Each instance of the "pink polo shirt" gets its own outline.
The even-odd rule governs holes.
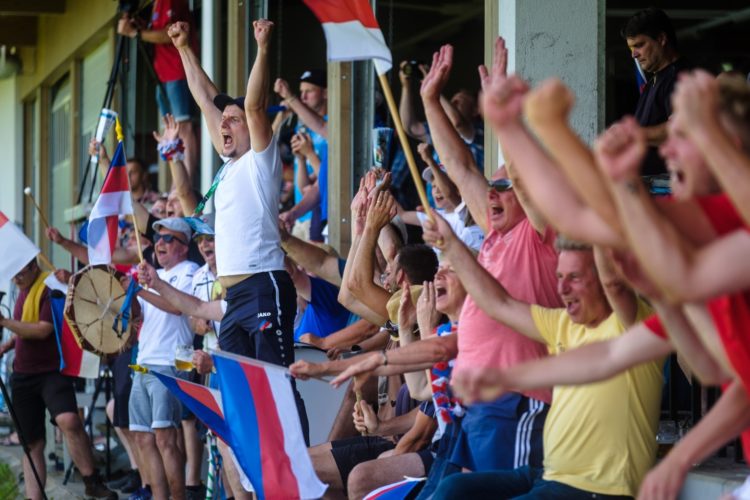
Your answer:
[[[555,232],[549,227],[542,236],[535,231],[528,219],[524,219],[504,235],[493,230],[486,237],[480,250],[478,261],[494,278],[498,280],[514,299],[551,308],[562,307],[562,302],[557,293],[557,281],[556,277],[557,253],[554,247]],[[471,297],[467,296],[459,321],[458,348],[455,370],[480,367],[505,368],[523,362],[547,356],[547,350],[543,344],[533,341],[491,318],[479,308]],[[524,395],[549,403],[551,399],[551,390],[524,391]]]

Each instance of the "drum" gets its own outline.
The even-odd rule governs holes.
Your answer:
[[[134,343],[136,335],[132,334],[132,316],[124,321],[122,308],[126,298],[126,291],[120,283],[122,273],[107,265],[88,266],[71,277],[68,290],[65,311],[65,318],[76,340],[81,348],[101,356],[115,355],[127,349]]]

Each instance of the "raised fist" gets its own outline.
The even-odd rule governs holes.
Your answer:
[[[188,23],[180,21],[172,24],[169,27],[167,33],[175,47],[179,49],[180,48],[187,47],[189,42],[189,27]]]

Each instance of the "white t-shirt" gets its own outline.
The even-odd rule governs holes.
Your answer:
[[[482,230],[478,225],[467,226],[463,223],[469,210],[463,201],[451,212],[447,212],[443,209],[436,209],[437,213],[444,218],[453,231],[464,244],[478,252],[484,240],[484,234]],[[427,219],[427,215],[421,212],[416,213],[421,224]],[[439,254],[439,250],[435,248],[435,252]]]
[[[192,295],[203,301],[209,302],[213,300],[211,296],[213,288],[213,285],[217,278],[209,268],[208,264],[204,264],[203,266],[196,270],[192,280],[191,290]],[[217,336],[220,330],[220,322],[216,321],[212,321],[214,332],[208,332],[203,336],[204,344],[204,349],[217,349],[218,345],[218,341]]]
[[[174,315],[160,309],[139,297],[138,300],[143,312],[143,324],[139,335],[137,364],[170,365],[174,364],[176,345],[192,345],[194,335],[190,328],[187,317],[183,315]],[[198,266],[195,262],[185,260],[168,270],[162,269],[157,270],[157,274],[161,279],[180,291],[190,294],[192,290],[191,286],[194,274]],[[157,293],[151,289],[150,292]]]
[[[218,276],[230,276],[280,270],[284,269],[283,256],[278,229],[278,211],[282,171],[276,136],[274,136],[265,150],[261,152],[250,150],[238,159],[229,161],[224,168],[215,195],[215,246]]]

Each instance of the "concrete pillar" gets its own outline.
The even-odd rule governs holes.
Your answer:
[[[558,77],[574,91],[577,101],[571,119],[573,127],[587,143],[591,143],[604,125],[604,88],[605,0],[561,0],[553,2],[545,0],[486,0],[486,29],[485,62],[491,62],[494,39],[498,34],[506,39],[509,52],[508,72],[519,74],[533,86],[550,77]],[[497,155],[497,142],[492,134],[486,134],[486,151]],[[484,165],[492,171],[497,167],[497,156],[489,156]]]

